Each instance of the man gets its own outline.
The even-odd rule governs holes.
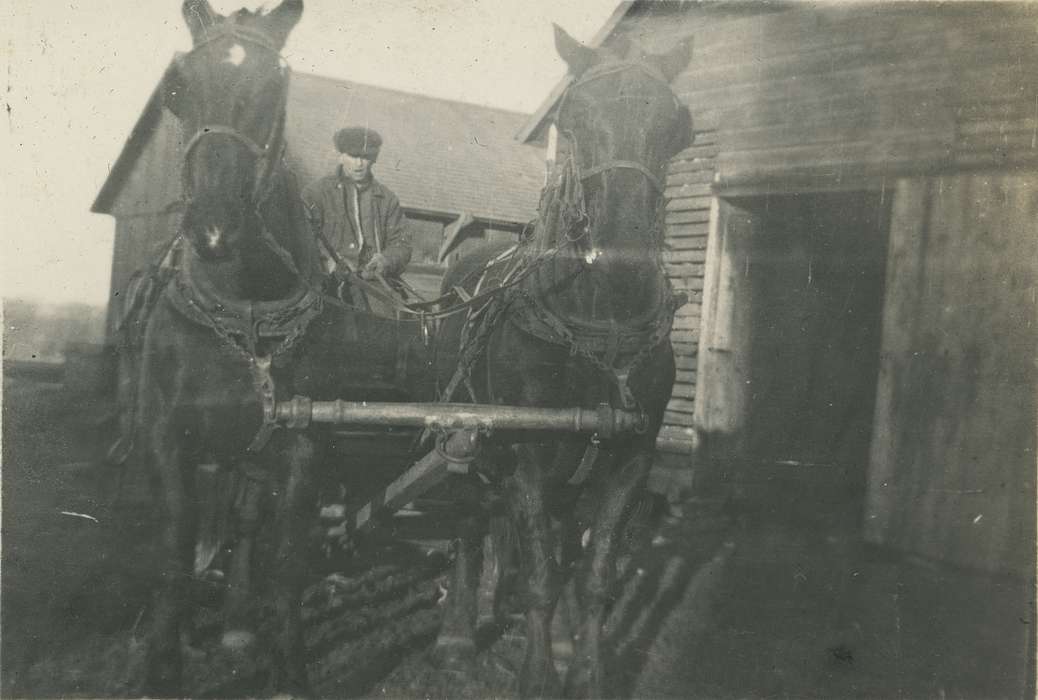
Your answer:
[[[381,275],[391,278],[399,276],[411,258],[411,235],[396,195],[372,176],[372,165],[377,159],[382,143],[381,137],[376,131],[363,127],[350,127],[339,130],[334,137],[334,144],[340,155],[336,172],[312,183],[301,193],[313,231],[317,237],[325,272],[345,272],[344,268],[352,265],[364,278],[371,279]]]

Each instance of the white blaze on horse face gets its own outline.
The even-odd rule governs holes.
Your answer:
[[[217,226],[210,226],[205,231],[208,247],[215,250],[219,246],[222,236],[222,230]]]
[[[223,62],[230,63],[236,67],[241,65],[246,56],[246,50],[239,44],[235,44],[228,50],[228,54]]]

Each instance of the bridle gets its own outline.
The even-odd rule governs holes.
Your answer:
[[[660,71],[642,62],[626,61],[617,63],[610,63],[587,71],[567,88],[563,94],[555,111],[555,123],[559,124],[563,109],[570,94],[576,89],[589,83],[614,74],[627,71],[639,71],[654,81],[664,85],[674,101],[675,107],[681,109],[681,104],[671,90],[669,82]],[[582,183],[595,176],[610,171],[620,169],[630,169],[641,173],[654,188],[658,195],[662,196],[664,185],[659,176],[643,163],[637,161],[622,159],[613,159],[584,168],[579,167],[579,158],[575,157],[574,163],[579,169],[579,179]],[[564,132],[573,145],[574,156],[578,156],[579,144],[572,132]]]
[[[267,196],[272,174],[282,156],[285,145],[283,135],[287,98],[287,87],[291,69],[272,40],[264,33],[239,24],[231,23],[216,26],[209,30],[205,39],[196,44],[191,51],[176,58],[176,63],[181,64],[194,53],[216,41],[228,37],[267,50],[277,56],[285,81],[285,88],[281,92],[275,112],[275,120],[271,125],[266,140],[262,145],[231,124],[202,124],[188,141],[183,154],[181,164],[181,182],[184,201],[190,201],[193,196],[189,164],[192,153],[205,137],[216,135],[228,136],[241,144],[256,158],[256,175],[252,195],[253,204],[258,207]]]
[[[274,254],[296,275],[300,274],[298,267],[290,254],[269,231],[262,210],[262,206],[272,190],[273,175],[284,154],[285,142],[283,138],[290,71],[290,66],[281,55],[280,50],[267,34],[235,23],[219,25],[210,29],[205,39],[197,43],[190,52],[177,57],[176,62],[180,64],[197,51],[218,40],[228,37],[263,49],[276,55],[285,84],[275,109],[275,118],[262,145],[233,125],[208,123],[200,126],[186,144],[181,162],[181,202],[188,205],[194,196],[190,173],[190,157],[204,138],[216,135],[230,137],[244,146],[256,159],[255,165],[256,175],[251,196],[251,203],[261,225],[261,238]]]

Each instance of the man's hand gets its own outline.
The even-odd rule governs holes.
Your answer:
[[[338,277],[345,278],[355,273],[354,266],[347,260],[343,259],[336,264],[334,270],[334,274]]]
[[[364,267],[361,272],[361,276],[365,279],[374,279],[385,273],[388,262],[385,256],[381,253],[376,253]]]

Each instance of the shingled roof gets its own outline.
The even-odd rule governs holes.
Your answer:
[[[514,137],[529,115],[306,74],[294,74],[288,108],[289,161],[304,183],[334,170],[338,155],[332,144],[332,135],[340,126],[367,125],[379,131],[385,140],[375,169],[376,177],[396,193],[405,208],[438,212],[467,211],[478,218],[523,223],[534,216],[544,173],[544,154],[540,149],[519,144]]]
[[[289,93],[286,129],[288,161],[303,185],[334,170],[338,155],[332,143],[333,132],[345,125],[367,125],[379,131],[385,140],[375,169],[376,177],[397,194],[405,210],[452,216],[465,210],[478,219],[522,224],[534,217],[544,172],[544,153],[538,148],[518,143],[514,137],[530,115],[303,73],[294,73]],[[96,199],[91,211],[109,213],[135,162],[162,121],[161,97],[156,89]]]

